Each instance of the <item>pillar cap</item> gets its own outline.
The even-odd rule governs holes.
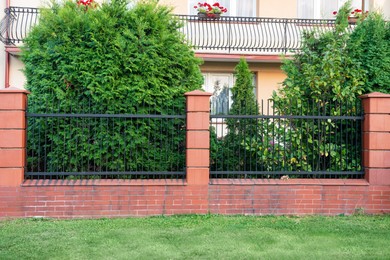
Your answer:
[[[193,90],[195,91],[188,92],[183,95],[187,96],[212,96],[212,93],[207,92],[200,90]]]
[[[390,98],[390,94],[386,94],[378,92],[373,92],[371,93],[359,96],[360,99],[373,98]]]
[[[23,89],[22,89],[14,87],[8,87],[10,88],[0,89],[0,93],[24,93],[29,94],[32,92],[27,91],[29,90]]]

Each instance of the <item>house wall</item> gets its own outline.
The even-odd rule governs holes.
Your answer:
[[[260,17],[270,17],[291,18],[296,18],[297,16],[297,0],[291,0],[287,1],[283,0],[274,0],[270,1],[264,0],[260,0],[258,3],[258,13]]]
[[[188,1],[186,0],[177,1],[173,0],[161,0],[159,4],[171,6],[174,8],[173,11],[176,14],[187,14],[188,12]]]
[[[272,96],[273,92],[278,90],[281,86],[282,83],[286,77],[284,73],[280,68],[280,64],[263,64],[266,66],[262,66],[258,71],[257,78],[257,96],[258,100],[264,100],[268,99]]]
[[[370,10],[377,10],[383,13],[386,19],[389,20],[390,20],[390,1],[388,0],[371,0],[369,6]]]
[[[248,64],[250,69],[256,76],[256,86],[257,100],[265,100],[269,99],[272,95],[273,91],[277,91],[283,81],[286,77],[284,73],[280,68],[280,63],[258,63],[252,62],[248,59]],[[201,67],[201,71],[204,72],[234,73],[234,67],[238,64],[238,60],[234,62],[205,62]]]
[[[256,9],[257,16],[264,17],[270,17],[291,18],[296,17],[297,10],[296,7],[296,0],[287,1],[283,0],[277,0],[273,1],[265,0],[257,0],[257,11]],[[163,0],[159,3],[169,5],[174,7],[174,13],[179,14],[187,14],[190,7],[187,0],[179,1],[167,0]]]
[[[14,55],[10,55],[10,65],[11,69],[10,70],[10,74],[9,81],[10,87],[24,87],[25,85],[26,80],[25,76],[23,72],[24,65],[20,58],[20,57]]]

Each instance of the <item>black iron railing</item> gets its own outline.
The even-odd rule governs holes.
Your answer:
[[[0,41],[8,45],[14,45],[20,43],[22,43],[25,38],[32,27],[37,24],[38,20],[39,12],[39,8],[21,7],[10,7],[5,9],[5,17],[1,20],[0,27]]]
[[[176,15],[184,24],[180,30],[185,34],[187,42],[193,46],[198,52],[225,53],[240,53],[244,52],[251,53],[285,53],[300,49],[302,35],[304,31],[325,31],[334,29],[335,20],[270,18],[250,17],[235,17],[223,16],[218,19],[200,19],[195,15]],[[6,14],[1,23],[1,29],[0,40],[8,45],[13,45],[22,43],[30,29],[38,22],[39,9],[35,8],[13,7],[4,9]]]
[[[93,100],[80,102],[80,107],[66,107],[63,103],[49,104],[41,98],[40,102],[33,102],[29,100],[27,119],[28,128],[27,135],[27,166],[25,174],[26,179],[72,180],[77,179],[185,179],[185,119],[184,104],[182,109],[167,107],[163,108],[164,112],[156,112],[153,106],[144,106],[141,111],[132,111],[115,113],[111,107],[104,105],[97,107]]]
[[[268,179],[301,178],[349,178],[356,179],[365,177],[362,165],[362,137],[361,127],[363,116],[360,102],[339,104],[332,102],[313,103],[308,106],[306,112],[298,103],[293,101],[286,107],[279,109],[271,100],[258,104],[259,110],[258,114],[242,112],[238,114],[215,113],[220,106],[227,107],[227,105],[212,99],[211,129],[210,178]]]
[[[276,52],[283,53],[300,49],[303,31],[325,31],[334,29],[335,20],[294,19],[276,18],[244,17],[233,17],[225,16],[221,17],[217,20],[211,19],[200,19],[196,16],[186,15],[177,16],[184,22],[184,26],[181,30],[186,36],[189,43],[193,45],[196,50],[228,53],[243,52]]]

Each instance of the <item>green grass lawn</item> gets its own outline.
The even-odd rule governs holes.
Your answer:
[[[0,221],[0,259],[390,259],[390,216],[308,217],[261,217],[243,216],[187,215],[185,216],[116,219],[70,220],[29,219]]]

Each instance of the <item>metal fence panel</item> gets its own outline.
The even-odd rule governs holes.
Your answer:
[[[185,178],[185,123],[184,104],[182,109],[164,108],[162,113],[149,114],[145,111],[131,114],[106,112],[103,106],[100,111],[92,110],[91,103],[82,105],[81,109],[64,111],[61,106],[55,111],[41,111],[37,112],[36,105],[30,102],[27,115],[28,130],[27,145],[27,167],[25,175],[26,179],[172,179]],[[154,111],[151,106],[150,111]]]
[[[211,114],[211,145],[210,178],[261,178],[266,179],[279,178],[364,178],[361,155],[362,149],[361,126],[363,117],[360,101],[353,104],[338,104],[330,102],[318,103],[312,103],[310,112],[300,111],[296,103],[292,101],[289,108],[283,110],[283,113],[274,108],[272,100],[259,102],[259,113],[255,115],[248,115],[242,112],[238,115],[224,114]],[[226,106],[226,104],[214,103],[213,106]],[[213,111],[221,111],[217,107]]]

